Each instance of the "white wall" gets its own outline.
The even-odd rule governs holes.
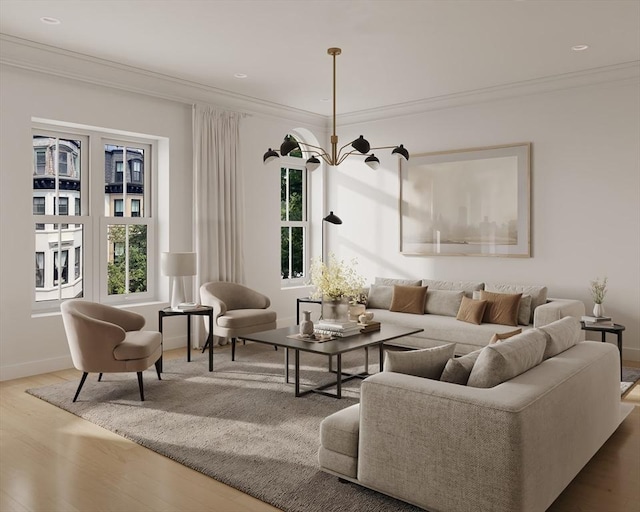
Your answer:
[[[403,256],[399,251],[398,179],[396,158],[380,151],[381,168],[374,172],[357,160],[329,172],[328,194],[344,224],[330,231],[330,248],[343,257],[357,256],[362,274],[369,280],[376,276],[479,280],[548,285],[550,296],[584,300],[588,312],[593,306],[588,289],[589,280],[606,275],[609,279],[609,290],[605,303],[606,312],[627,328],[624,334],[624,356],[640,361],[640,97],[638,80],[632,80],[563,90],[451,108],[338,128],[338,134],[343,141],[364,134],[373,146],[402,143],[414,154],[435,151],[532,141],[531,202],[532,258],[440,257]]]

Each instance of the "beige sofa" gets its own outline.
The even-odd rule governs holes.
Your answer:
[[[631,409],[620,401],[619,374],[619,356],[616,346],[584,340],[522,373],[491,388],[473,387],[386,371],[372,376],[362,382],[361,402],[327,417],[321,424],[319,462],[323,471],[435,512],[460,512],[484,510],[495,512],[545,511],[614,431]],[[579,327],[576,320],[573,325],[572,344],[577,340]],[[492,345],[481,350],[491,352],[497,347]],[[537,337],[537,331],[519,335]],[[502,349],[513,347],[510,343],[502,342]]]
[[[585,313],[584,303],[577,300],[548,298],[546,286],[540,286],[474,281],[450,281],[419,279],[399,279],[376,277],[369,290],[368,310],[374,312],[374,319],[384,323],[392,323],[409,327],[419,327],[425,330],[415,335],[403,338],[394,344],[411,348],[427,348],[449,343],[456,343],[456,354],[461,355],[471,352],[488,344],[493,334],[514,331],[514,326],[486,323],[478,325],[457,320],[456,315],[463,295],[471,298],[481,290],[503,293],[522,293],[521,310],[519,314],[520,322],[518,326],[524,330],[545,325],[566,316],[573,316],[579,320]],[[427,286],[427,297],[424,315],[389,311],[394,284],[421,286]],[[583,332],[580,339],[584,339]]]

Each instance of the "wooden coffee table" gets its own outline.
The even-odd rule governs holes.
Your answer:
[[[364,372],[356,374],[346,374],[342,372],[342,354],[363,348],[367,350],[373,346],[378,346],[380,358],[380,372],[383,368],[383,346],[385,342],[420,332],[422,328],[411,328],[388,324],[382,324],[380,331],[340,338],[336,338],[325,342],[316,342],[300,340],[287,337],[299,333],[299,327],[295,326],[260,332],[242,336],[245,340],[272,345],[285,348],[285,382],[289,383],[289,350],[294,350],[295,390],[295,396],[299,397],[311,393],[317,393],[336,398],[342,398],[342,383],[357,378],[362,379],[368,377],[367,365]],[[336,358],[336,381],[313,388],[300,390],[300,352],[308,352]],[[336,393],[329,392],[324,390],[336,385]]]

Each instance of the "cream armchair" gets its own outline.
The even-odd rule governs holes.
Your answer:
[[[162,334],[156,331],[140,331],[145,323],[144,317],[136,313],[97,303],[75,299],[63,302],[61,306],[62,316],[74,366],[83,373],[82,377],[73,400],[75,403],[89,373],[99,373],[99,382],[103,373],[137,372],[140,395],[140,400],[144,401],[142,372],[155,363],[158,379],[161,380]]]
[[[276,328],[276,312],[268,310],[271,300],[266,296],[245,286],[230,282],[207,282],[200,287],[201,304],[213,307],[214,311],[214,335],[224,338],[230,339],[232,343],[232,360],[235,360],[235,351],[236,339],[248,334]]]

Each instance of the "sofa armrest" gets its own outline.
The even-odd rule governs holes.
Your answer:
[[[362,382],[361,393],[358,480],[365,485],[430,510],[465,511],[472,502],[476,510],[509,511],[545,510],[614,431],[619,421],[619,372],[617,351],[613,345],[585,341],[513,379],[490,389],[474,388],[387,372],[374,375]]]
[[[549,298],[547,303],[537,307],[534,311],[534,318],[533,327],[539,327],[544,326],[568,316],[574,316],[579,322],[585,313],[585,307],[583,302],[578,300],[565,299]],[[584,339],[584,332],[581,331],[582,339]]]

